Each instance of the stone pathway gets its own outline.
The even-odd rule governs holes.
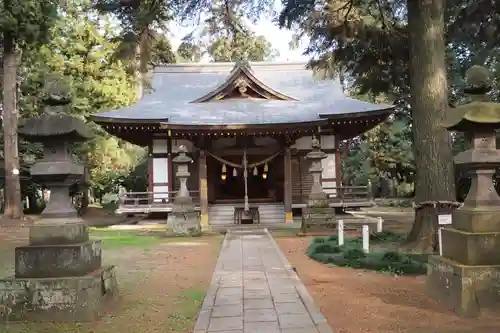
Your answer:
[[[230,231],[226,235],[209,290],[206,295],[195,326],[195,333],[317,333],[333,333],[321,312],[316,308],[311,297],[268,231],[265,229],[249,231]]]

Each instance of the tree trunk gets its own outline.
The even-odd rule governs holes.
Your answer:
[[[18,59],[16,47],[13,37],[9,34],[4,34],[4,44],[3,67],[4,71],[3,82],[3,118],[4,140],[5,178],[5,204],[4,215],[9,218],[14,219],[20,219],[22,216],[21,191],[20,182],[20,169],[18,145],[18,133],[17,86],[17,65]]]
[[[455,190],[453,160],[450,134],[440,125],[448,108],[447,95],[448,91],[446,78],[444,24],[445,0],[408,0],[408,27],[410,42],[410,66],[411,106],[413,122],[414,149],[416,166],[415,201],[417,205],[427,201],[455,201]],[[404,245],[405,250],[422,253],[430,253],[435,251],[437,246],[437,211],[433,206],[428,204],[415,210],[415,220],[411,231]]]

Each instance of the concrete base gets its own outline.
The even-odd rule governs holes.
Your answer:
[[[167,225],[167,236],[200,236],[202,232],[200,221],[200,216],[199,212],[195,211],[174,211],[169,214]]]
[[[37,278],[21,279],[14,278],[0,280],[0,322],[28,321],[61,322],[88,322],[93,321],[103,314],[103,309],[118,299],[118,287],[114,267],[107,266],[81,277],[45,278],[35,279]]]
[[[428,262],[428,270],[426,282],[426,293],[431,297],[439,301],[445,307],[453,311],[460,316],[467,317],[475,317],[479,316],[481,308],[485,308],[500,307],[500,265],[478,266],[470,266],[462,265],[456,262],[439,256],[430,256]]]
[[[73,276],[81,276],[94,271],[101,267],[101,240],[95,240],[77,244],[23,246],[15,248],[15,278],[43,278]]]

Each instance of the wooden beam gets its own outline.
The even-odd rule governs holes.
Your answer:
[[[172,193],[175,189],[174,188],[174,176],[175,172],[173,164],[172,144],[172,140],[170,136],[167,139],[167,151],[168,175],[168,191]]]
[[[289,146],[285,147],[284,162],[284,201],[285,219],[285,223],[293,223],[292,204],[292,163],[291,150]]]
[[[153,140],[150,141],[148,148],[148,190],[149,192],[153,192],[154,190],[154,182],[153,163]]]
[[[206,151],[201,148],[198,159],[199,171],[199,184],[200,206],[200,213],[201,227],[206,230],[208,227],[209,218],[208,213],[208,192],[207,169],[207,160]]]

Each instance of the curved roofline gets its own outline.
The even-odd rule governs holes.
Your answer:
[[[395,107],[396,106],[389,106],[389,107],[377,110],[350,113],[332,114],[326,114],[322,113],[317,115],[322,119],[344,119],[342,118],[348,119],[357,118],[367,116],[374,116],[388,114],[394,111]]]
[[[395,106],[390,106],[383,109],[359,112],[352,113],[332,114],[318,114],[318,119],[308,121],[280,123],[262,123],[254,124],[250,123],[230,124],[187,124],[169,123],[169,118],[157,119],[139,118],[135,119],[125,118],[105,117],[101,117],[97,115],[89,115],[85,119],[98,123],[138,124],[147,124],[152,125],[156,124],[166,126],[181,126],[185,128],[204,128],[220,126],[234,126],[259,127],[257,126],[269,127],[287,125],[298,125],[307,123],[322,122],[326,120],[349,119],[383,115],[394,111]]]
[[[328,123],[328,119],[316,119],[318,120],[310,121],[299,122],[289,123],[274,123],[252,124],[203,124],[199,125],[189,124],[184,125],[182,124],[160,123],[160,126],[164,129],[174,129],[179,130],[183,129],[214,130],[243,130],[247,129],[252,130],[252,129],[271,128],[296,127],[309,127]]]

